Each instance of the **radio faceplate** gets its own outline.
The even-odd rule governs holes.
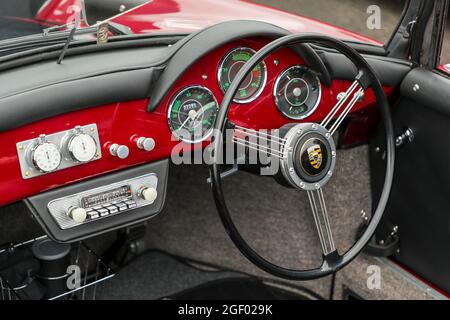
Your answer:
[[[128,213],[132,210],[150,205],[154,203],[157,197],[158,183],[158,176],[154,173],[152,173],[134,178],[114,183],[109,185],[96,188],[60,198],[50,201],[47,206],[48,210],[53,218],[61,229],[68,229],[72,228],[115,215]]]

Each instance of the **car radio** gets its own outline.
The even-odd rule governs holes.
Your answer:
[[[158,196],[157,189],[158,179],[156,174],[152,173],[101,187],[92,189],[50,201],[47,206],[48,210],[53,218],[61,229],[69,229],[84,224],[114,215],[126,213],[130,210],[150,205],[154,203]]]

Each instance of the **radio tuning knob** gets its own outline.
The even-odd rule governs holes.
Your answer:
[[[67,215],[73,220],[77,223],[82,223],[86,220],[87,216],[87,213],[85,209],[84,208],[76,207],[71,207],[68,212]]]
[[[109,149],[110,153],[112,156],[116,156],[121,159],[126,159],[129,155],[129,149],[126,145],[112,144]]]
[[[141,137],[137,139],[136,144],[138,148],[147,151],[152,151],[155,147],[155,140],[152,138]]]
[[[142,198],[142,199],[151,203],[153,203],[157,198],[157,191],[155,188],[151,187],[141,187],[138,191],[138,196]]]

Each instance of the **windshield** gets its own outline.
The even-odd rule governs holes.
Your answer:
[[[348,41],[379,45],[386,43],[400,20],[406,0],[290,0],[284,1],[272,0],[110,0],[61,0],[0,0],[0,41],[35,34],[41,35],[44,29],[73,23],[77,14],[82,14],[81,28],[89,26],[106,19],[128,27],[135,34],[168,32],[187,33],[200,30],[213,24],[225,21],[242,19],[263,21],[277,25],[293,32],[317,32]]]

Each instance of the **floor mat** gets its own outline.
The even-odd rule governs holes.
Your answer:
[[[151,300],[164,298],[192,300],[199,299],[242,299],[246,300],[255,299],[305,299],[300,295],[292,293],[285,290],[265,285],[262,281],[241,273],[226,271],[211,271],[204,268],[200,269],[192,266],[184,261],[168,254],[158,251],[150,251],[135,260],[117,272],[115,277],[99,285],[97,289],[96,298],[100,300]]]
[[[229,278],[212,281],[185,291],[168,298],[178,300],[262,300],[305,300],[308,298],[281,289],[266,285],[260,280],[253,278]]]
[[[238,273],[217,271],[205,271],[194,268],[169,255],[156,251],[152,251],[141,256],[119,271],[116,276],[102,284],[97,289],[97,293],[96,298],[100,300],[152,300],[170,296],[205,283],[219,279],[247,277]]]

